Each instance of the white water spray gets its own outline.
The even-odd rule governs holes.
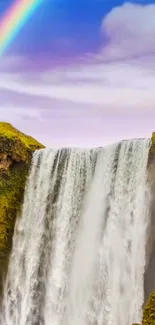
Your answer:
[[[87,324],[92,325],[130,325],[135,322],[141,323],[142,311],[142,307],[144,298],[143,283],[145,267],[145,249],[147,237],[147,230],[149,223],[149,208],[150,196],[146,172],[149,143],[148,141],[128,141],[121,144],[111,146],[101,153],[97,166],[94,180],[91,191],[87,200],[85,211],[82,216],[78,239],[73,263],[70,287],[71,292],[69,306],[69,325],[83,325]]]
[[[133,141],[125,141],[100,150],[80,150],[76,149],[48,150],[41,150],[34,154],[31,172],[26,190],[22,216],[17,222],[14,236],[13,247],[7,278],[4,289],[4,296],[1,317],[1,325],[130,325],[134,322],[141,322],[143,300],[144,300],[143,286],[145,266],[145,254],[147,230],[149,223],[149,190],[147,182],[147,163],[149,147],[149,140],[137,140]],[[97,159],[96,171],[94,165]],[[95,174],[92,182],[94,170]]]

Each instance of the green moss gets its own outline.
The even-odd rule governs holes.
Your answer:
[[[11,249],[12,243],[12,239],[16,217],[21,208],[21,204],[23,199],[24,188],[30,165],[32,154],[37,149],[43,148],[45,147],[31,137],[24,134],[16,129],[9,123],[0,122],[0,293],[1,291],[2,279],[3,275],[6,271],[6,266],[8,262],[9,254]]]
[[[155,325],[155,292],[153,292],[150,296],[147,303],[146,304],[145,308],[144,309],[142,325]]]
[[[32,149],[32,148],[37,146],[38,148],[45,147],[36,140],[30,136],[26,135],[13,127],[10,123],[2,122],[0,122],[0,135],[12,140],[13,139],[14,141],[19,140],[26,146],[26,148]]]
[[[32,152],[37,149],[44,148],[44,146],[34,139],[32,137],[28,136],[14,128],[11,124],[3,122],[0,122],[0,152],[2,153],[6,153],[12,156],[13,159],[28,162],[30,161],[31,155]]]
[[[155,132],[152,133],[152,139],[151,137],[152,143],[154,146],[155,144]]]
[[[14,227],[15,220],[17,213],[20,209],[20,206],[23,195],[25,185],[26,177],[28,173],[28,164],[26,167],[24,164],[19,168],[21,169],[12,168],[7,178],[2,178],[5,176],[0,173],[0,259],[5,257],[6,253],[10,250],[11,245],[11,241]]]

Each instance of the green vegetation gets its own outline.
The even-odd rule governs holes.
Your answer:
[[[3,122],[0,122],[0,153],[5,153],[12,156],[13,160],[15,158],[16,161],[19,161],[30,162],[31,154],[34,150],[39,149],[45,147],[37,141],[31,137],[26,135],[14,128],[11,124]]]
[[[150,155],[152,156],[153,155],[154,157],[155,151],[155,132],[152,133],[151,142],[152,144],[150,150]]]
[[[144,309],[142,325],[155,325],[155,292],[153,292],[150,296],[147,303],[146,304],[145,308]]]
[[[45,147],[31,137],[24,134],[16,129],[10,124],[1,122],[0,125],[0,291],[1,293],[2,278],[6,271],[6,268],[12,243],[12,239],[16,217],[21,208],[26,179],[27,177],[30,165],[32,154],[37,149],[43,148]]]
[[[152,144],[155,145],[155,132],[153,132],[152,135]]]

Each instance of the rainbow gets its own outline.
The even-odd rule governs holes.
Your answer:
[[[12,42],[16,37],[29,18],[33,13],[36,9],[44,0],[15,0],[13,4],[1,19],[0,22],[0,56],[2,56],[6,51]]]

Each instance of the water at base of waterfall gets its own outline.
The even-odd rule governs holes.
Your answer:
[[[14,235],[12,252],[6,281],[4,287],[4,295],[0,317],[1,325],[130,325],[135,322],[141,322],[144,289],[145,253],[149,220],[149,208],[150,194],[147,179],[147,167],[148,153],[150,144],[149,140],[131,140],[112,145],[106,148],[89,150],[79,149],[41,150],[34,153],[31,170],[26,188],[22,214],[17,220]]]

